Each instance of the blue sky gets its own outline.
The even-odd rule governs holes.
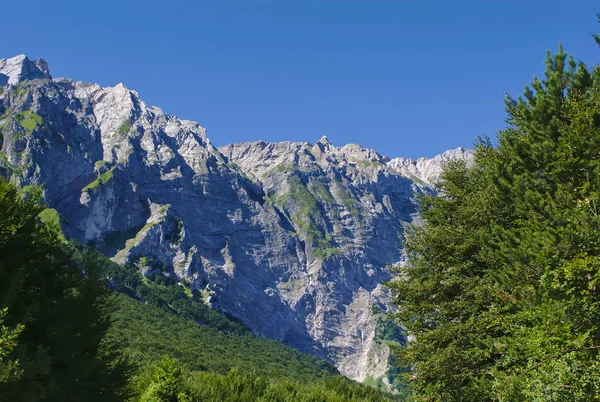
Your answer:
[[[199,122],[207,128],[210,140],[217,145],[242,141],[315,141],[324,134],[336,145],[356,142],[390,156],[432,156],[452,147],[470,146],[477,135],[493,136],[504,124],[504,91],[517,96],[534,75],[543,73],[545,49],[556,50],[559,41],[569,53],[591,65],[596,64],[600,51],[588,34],[600,31],[593,11],[600,8],[596,1],[518,0],[511,1],[291,0],[121,1],[48,0],[0,1],[2,36],[0,58],[23,53],[48,60],[52,74],[107,85],[122,83],[138,92],[147,103],[159,106],[168,113]]]

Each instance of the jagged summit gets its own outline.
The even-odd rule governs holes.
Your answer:
[[[326,136],[322,136],[317,142],[315,145],[316,146],[323,152],[327,152],[334,148],[333,144],[332,144]]]
[[[309,171],[335,169],[355,170],[358,174],[375,176],[381,172],[391,174],[399,174],[426,186],[433,186],[438,180],[443,168],[444,164],[453,159],[472,160],[472,151],[461,147],[447,151],[432,158],[420,158],[416,160],[409,158],[396,158],[392,159],[371,149],[352,143],[339,147],[334,146],[326,137],[322,137],[314,145],[307,142],[268,142],[260,141],[231,144],[220,147],[219,151],[229,160],[237,164],[254,177],[261,180],[270,175],[274,169]]]
[[[0,59],[0,85],[16,85],[25,80],[40,79],[46,78],[51,79],[49,68],[45,60],[41,58],[33,61],[31,61],[26,55],[22,54],[20,55],[6,59]]]
[[[466,160],[468,164],[472,163],[473,155],[473,151],[462,147],[459,147],[455,149],[446,151],[432,158],[420,158],[416,160],[411,158],[403,158],[401,157],[392,159],[389,163],[390,166],[404,175],[416,177],[430,185],[436,184],[442,172],[443,167],[449,160],[458,159],[462,159]]]
[[[353,143],[336,148],[325,136],[316,142],[242,143],[214,148],[199,123],[179,119],[143,102],[135,92],[120,84],[110,88],[63,78],[51,79],[46,63],[20,56],[0,61],[0,77],[4,80],[0,97],[0,173],[20,185],[43,185],[45,201],[60,214],[66,235],[94,244],[115,261],[135,263],[145,275],[156,271],[141,260],[141,256],[169,269],[170,276],[206,293],[208,304],[240,319],[258,335],[269,337],[333,362],[343,374],[355,379],[384,378],[388,369],[389,347],[378,326],[389,307],[389,295],[381,284],[391,278],[390,265],[403,262],[402,241],[406,226],[419,220],[416,200],[420,194],[431,192],[432,177],[450,157],[468,157],[468,151],[460,149],[428,159],[392,159]]]

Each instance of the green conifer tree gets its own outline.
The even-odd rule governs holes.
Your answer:
[[[100,401],[119,400],[127,378],[113,351],[103,347],[105,334],[110,325],[106,310],[108,291],[93,259],[83,255],[76,259],[75,251],[64,239],[56,226],[44,224],[38,217],[44,208],[35,194],[27,197],[22,196],[16,187],[0,178],[0,305],[8,307],[8,314],[3,318],[8,327],[25,326],[8,358],[18,360],[23,373],[17,380],[0,384],[0,401]]]
[[[468,169],[464,162],[449,163],[443,174],[439,197],[427,196],[420,201],[426,225],[413,228],[407,237],[408,264],[398,270],[398,279],[390,283],[399,311],[396,318],[415,339],[398,352],[408,371],[405,377],[421,400],[462,401],[596,400],[600,394],[598,355],[599,335],[598,295],[600,222],[597,215],[600,150],[599,70],[589,72],[584,65],[576,63],[559,48],[559,53],[546,57],[546,71],[543,80],[535,79],[519,99],[506,98],[509,127],[499,134],[497,148],[487,140],[479,140],[476,145],[474,167]]]

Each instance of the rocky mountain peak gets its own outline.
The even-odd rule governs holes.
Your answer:
[[[40,58],[32,62],[27,56],[22,54],[8,59],[0,59],[0,85],[16,85],[25,80],[52,78],[46,61]]]
[[[433,185],[439,180],[443,167],[448,161],[460,159],[466,160],[467,164],[471,164],[473,160],[473,151],[462,147],[459,147],[455,149],[446,151],[432,158],[420,158],[416,160],[411,158],[394,158],[389,162],[389,166],[402,174],[411,177],[415,177],[424,182],[424,184]]]
[[[146,273],[156,269],[209,296],[206,303],[243,321],[256,335],[266,336],[333,362],[343,374],[361,381],[371,377],[385,382],[389,358],[388,341],[404,341],[401,331],[390,331],[384,317],[389,308],[389,296],[382,283],[391,279],[391,265],[403,262],[402,240],[407,225],[420,222],[416,201],[420,194],[432,192],[430,184],[448,159],[470,157],[470,151],[460,148],[429,159],[391,159],[355,143],[336,148],[325,136],[315,142],[247,142],[214,148],[200,124],[175,117],[143,102],[137,93],[120,84],[110,88],[63,78],[51,79],[46,62],[21,56],[0,60],[1,97],[0,136],[0,173],[20,185],[42,185],[47,205],[59,212],[66,235],[94,245],[119,263],[130,262]]]
[[[333,145],[326,136],[322,136],[317,142],[315,145],[322,151],[320,152],[328,152],[334,148],[335,148]]]

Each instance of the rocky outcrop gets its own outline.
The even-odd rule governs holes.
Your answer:
[[[419,218],[415,200],[422,193],[429,192],[442,164],[451,157],[468,157],[469,152],[459,149],[432,159],[409,160],[388,158],[356,144],[336,147],[324,137],[317,142],[244,143],[215,148],[207,138],[205,129],[196,123],[165,114],[161,109],[145,104],[136,93],[121,84],[108,88],[67,79],[52,79],[45,63],[21,56],[0,61],[0,113],[0,172],[22,186],[41,185],[48,205],[61,213],[66,234],[95,245],[118,262],[138,262],[142,270],[149,259],[206,295],[208,304],[241,319],[258,335],[269,337],[335,363],[343,374],[358,380],[385,376],[390,351],[381,335],[389,297],[382,283],[391,278],[390,265],[402,262],[401,242],[406,226]]]
[[[453,150],[449,150],[432,158],[420,158],[416,160],[409,158],[396,158],[391,160],[388,165],[393,169],[401,174],[414,179],[422,181],[425,185],[435,185],[438,181],[442,172],[443,167],[449,160],[466,160],[469,165],[472,163],[472,151],[461,147]]]
[[[33,61],[29,60],[25,55],[20,55],[9,59],[0,59],[0,85],[15,85],[26,80],[36,79],[51,78],[48,66],[44,59],[40,59]]]

